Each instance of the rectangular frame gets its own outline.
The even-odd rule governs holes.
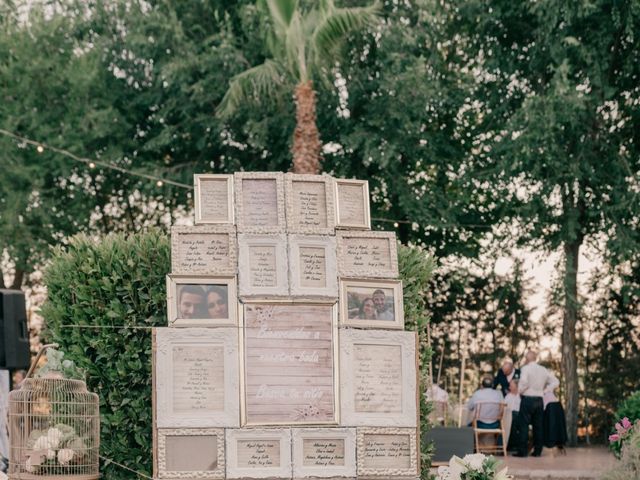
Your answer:
[[[370,475],[373,476],[382,476],[386,478],[393,476],[415,476],[419,475],[418,466],[418,452],[417,433],[415,428],[357,428],[357,472],[358,476]],[[365,435],[386,435],[409,436],[409,442],[410,454],[409,467],[404,468],[400,467],[378,468],[367,467],[365,464],[365,454],[366,450]]]
[[[291,446],[291,431],[288,427],[279,429],[226,429],[227,468],[226,473],[228,479],[245,478],[281,478],[292,479]],[[266,441],[271,440],[279,442],[279,453],[280,459],[279,466],[271,468],[263,466],[259,466],[256,468],[248,468],[238,467],[238,441],[244,441]]]
[[[340,325],[347,327],[373,328],[384,329],[404,329],[403,289],[401,280],[360,279],[341,279],[340,284]],[[394,320],[349,318],[349,301],[348,293],[349,287],[369,287],[375,291],[375,289],[393,289],[394,295]]]
[[[416,353],[416,332],[408,331],[369,330],[340,329],[340,376],[341,398],[341,417],[343,425],[356,426],[380,426],[417,428],[418,422],[417,414],[418,410]],[[363,395],[363,389],[356,373],[356,354],[355,345],[372,346],[387,346],[400,347],[400,410],[396,412],[384,411],[356,411],[356,393]],[[368,386],[370,390],[378,386],[384,393],[378,392],[378,396],[383,398],[375,398],[371,391],[364,393],[369,401],[374,402],[386,401],[395,405],[398,400],[384,398],[389,395],[390,386],[385,387],[383,380],[385,373],[380,366],[371,366],[370,369],[375,370],[375,376]],[[392,377],[395,372],[387,372],[386,376]],[[379,355],[376,360],[380,361]]]
[[[335,218],[336,228],[355,229],[370,230],[371,228],[370,206],[369,189],[367,180],[346,179],[334,179],[334,189],[336,212]],[[349,219],[342,219],[341,214],[341,209],[345,209],[345,202],[340,202],[340,187],[342,186],[360,187],[359,188],[362,192],[363,214],[364,218],[360,221],[352,221]]]
[[[265,234],[268,233],[286,233],[285,203],[284,180],[284,175],[280,172],[239,172],[235,174],[236,216],[236,220],[238,232],[245,233]],[[275,202],[277,225],[249,225],[245,217],[244,193],[243,184],[244,180],[272,180],[276,182],[276,197]],[[258,199],[256,202],[263,206],[265,202]]]
[[[358,278],[397,278],[399,275],[396,237],[394,232],[378,231],[336,231],[337,245],[338,267],[339,276],[343,277]],[[375,240],[387,240],[389,248],[389,262],[385,265],[380,264],[377,260],[375,256],[367,261],[359,257],[363,256],[362,247],[363,243],[368,239]],[[354,245],[348,245],[348,239],[357,239]],[[354,266],[356,262],[361,262],[363,266]]]
[[[294,478],[307,477],[322,478],[345,477],[356,477],[356,428],[292,428],[292,434],[293,468],[293,474]],[[315,440],[332,440],[337,439],[344,440],[344,466],[321,465],[315,466],[304,466],[304,440],[308,439]]]
[[[199,428],[189,429],[183,428],[181,429],[158,429],[157,433],[158,439],[158,470],[157,477],[161,479],[203,479],[207,480],[212,479],[224,479],[226,470],[225,461],[225,434],[223,428]],[[166,438],[172,436],[213,436],[214,434],[217,438],[216,463],[216,469],[211,471],[207,470],[185,471],[173,471],[167,470],[167,451]]]
[[[158,428],[181,428],[238,427],[240,423],[239,400],[239,336],[237,327],[203,328],[190,328],[186,329],[163,327],[154,329],[156,350],[153,372],[156,396],[156,424]],[[222,410],[214,410],[183,413],[174,412],[174,360],[173,356],[175,347],[195,346],[206,352],[211,352],[215,347],[222,348],[223,363],[222,382],[224,390],[222,396],[224,404]]]
[[[285,234],[265,234],[261,235],[249,234],[238,234],[239,262],[239,293],[241,297],[251,298],[252,297],[287,297],[289,292],[287,238]],[[273,270],[272,274],[276,275],[276,285],[263,287],[251,285],[252,272],[258,264],[251,261],[251,247],[274,247],[275,255]]]
[[[237,326],[238,322],[237,315],[237,276],[203,277],[168,274],[166,278],[167,288],[167,301],[168,323],[170,327],[205,327],[228,326]],[[211,318],[179,318],[179,315],[177,287],[182,284],[193,285],[227,285],[227,301],[228,317],[219,319]]]
[[[233,175],[229,174],[194,174],[194,193],[195,225],[210,224],[234,224],[235,203],[234,192],[234,184]],[[221,220],[213,220],[204,218],[206,207],[203,203],[202,197],[206,190],[205,185],[208,182],[226,182],[225,189],[227,193],[226,195],[227,199],[226,218]]]
[[[309,298],[315,298],[320,297],[334,299],[338,299],[337,261],[336,254],[336,242],[334,237],[328,236],[296,235],[288,235],[289,261],[289,282],[291,295]],[[309,270],[315,267],[308,262],[304,265],[301,261],[300,248],[316,249],[320,248],[324,250],[324,266],[325,286],[302,286],[301,277],[305,271],[311,275],[315,272],[309,272]]]
[[[236,230],[234,225],[199,225],[197,226],[175,226],[171,228],[171,256],[172,274],[181,275],[235,275],[237,270],[237,259]],[[180,250],[185,238],[191,235],[199,237],[189,249],[199,252],[198,257],[208,254],[208,258],[192,259],[188,260],[188,253],[179,254]],[[226,240],[213,245],[202,247],[203,238],[209,236],[226,236]],[[188,262],[202,262],[195,265]],[[207,253],[201,252],[204,247]]]
[[[241,330],[240,341],[242,355],[240,360],[241,370],[240,393],[241,422],[242,426],[248,426],[311,425],[340,425],[340,372],[338,364],[339,347],[338,340],[337,303],[330,301],[323,301],[305,302],[286,300],[253,300],[249,302],[244,302],[239,312]],[[327,421],[299,420],[264,422],[250,422],[248,418],[247,394],[246,390],[247,368],[246,356],[247,352],[247,342],[246,335],[248,327],[245,309],[253,305],[290,306],[296,305],[305,306],[327,306],[331,307],[332,362],[333,382],[333,420]],[[296,330],[292,329],[294,335],[287,337],[292,341],[301,336],[302,329]],[[264,338],[272,337],[266,327],[260,327],[265,329]],[[266,318],[270,318],[273,313],[268,311],[263,314]],[[301,412],[301,416],[310,415],[306,412]]]
[[[325,235],[333,235],[335,232],[335,214],[334,197],[335,191],[332,185],[332,177],[325,175],[316,175],[287,173],[285,176],[285,188],[286,210],[287,232],[291,233]],[[294,189],[294,183],[321,183],[323,187],[325,198],[324,205],[315,205],[318,209],[324,212],[326,216],[325,225],[320,225],[314,220],[312,214],[306,219],[300,217],[297,207],[303,204],[302,198],[296,197]],[[307,202],[311,212],[314,206],[312,200],[308,199]]]

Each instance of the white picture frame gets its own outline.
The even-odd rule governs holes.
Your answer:
[[[306,298],[321,298],[338,299],[338,284],[337,267],[336,244],[335,237],[327,236],[293,234],[288,236],[289,260],[289,281],[291,295]]]
[[[294,478],[305,478],[309,477],[320,478],[355,477],[357,472],[356,455],[356,428],[292,428],[293,474]]]
[[[213,480],[224,479],[226,470],[225,461],[225,436],[224,429],[220,428],[184,428],[180,429],[157,429],[158,453],[158,478],[163,479],[196,479]],[[212,453],[216,460],[215,468],[206,470],[202,469],[175,469],[171,463],[168,443],[172,437],[184,439],[188,439],[192,448],[198,439],[204,437],[216,437],[216,448]],[[192,450],[190,458],[195,458],[201,461],[201,453]]]
[[[289,293],[287,238],[285,234],[238,234],[239,262],[239,294],[241,299],[259,297],[263,298],[282,297],[287,297]]]
[[[234,200],[234,176],[231,174],[194,174],[194,195],[195,225],[212,224],[234,224],[235,203]],[[212,214],[213,209],[224,213],[217,215]]]
[[[334,200],[335,190],[332,183],[332,177],[325,175],[314,175],[286,173],[285,178],[285,189],[287,232],[292,233],[315,235],[335,235],[335,211]]]
[[[397,477],[415,477],[419,475],[417,428],[390,428],[357,428],[357,476],[379,476],[384,478]],[[385,458],[383,454],[387,446],[393,454]],[[403,465],[399,464],[399,452],[404,452]],[[397,445],[400,438],[404,443]],[[375,449],[375,455],[368,454]]]
[[[404,329],[403,289],[401,280],[361,279],[340,279],[340,325],[346,327],[385,329]],[[378,305],[380,297],[382,297],[382,306]],[[389,303],[388,299],[391,294],[392,299]]]
[[[238,427],[240,423],[239,399],[239,339],[237,327],[204,328],[177,328],[163,327],[153,329],[155,349],[153,374],[156,393],[156,427],[161,428],[195,428]]]
[[[351,426],[417,427],[417,389],[416,333],[411,331],[367,330],[340,328],[340,372],[341,424]]]
[[[243,479],[247,478],[256,479],[266,478],[275,479],[292,479],[291,444],[291,430],[287,428],[255,429],[226,429],[227,468],[226,473],[228,479]],[[252,447],[261,452],[255,455],[255,459],[251,460],[251,451]],[[278,465],[268,466],[269,462],[273,463],[277,453]],[[246,466],[253,461],[255,466]]]
[[[357,278],[379,278],[396,279],[399,275],[397,249],[397,240],[394,232],[378,231],[336,231],[338,267],[338,273],[340,277]]]
[[[336,212],[336,228],[350,229],[371,230],[370,206],[369,189],[368,180],[345,179],[334,179],[334,189]]]
[[[286,232],[284,177],[282,172],[237,172],[235,176],[235,197],[236,221],[238,232],[243,233],[266,234],[282,233]]]
[[[226,275],[235,275],[237,271],[237,259],[236,230],[234,225],[199,225],[195,226],[172,226],[171,231],[171,252],[172,274],[179,275],[205,275],[209,276]]]
[[[237,276],[199,277],[171,274],[166,276],[167,290],[167,301],[168,323],[170,327],[204,327],[237,326],[238,322],[237,309]],[[198,297],[200,298],[200,306],[197,305]]]

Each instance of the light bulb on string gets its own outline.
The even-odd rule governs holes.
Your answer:
[[[44,147],[41,145],[37,145],[36,149],[38,153],[43,153],[44,151]]]
[[[95,164],[94,162],[90,162],[89,165],[90,168],[93,169],[97,166]]]
[[[156,184],[158,187],[162,187],[164,183],[163,182],[162,180],[158,180],[156,183]]]

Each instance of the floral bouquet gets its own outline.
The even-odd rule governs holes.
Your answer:
[[[470,454],[462,458],[455,456],[451,458],[448,466],[438,468],[438,480],[508,480],[514,478],[507,474],[507,467],[499,471],[500,462],[493,456],[488,457],[482,454]]]
[[[609,447],[613,452],[616,458],[620,459],[623,446],[633,433],[635,428],[640,428],[640,419],[635,424],[631,423],[628,417],[624,417],[621,421],[616,423],[615,426],[616,433],[611,434],[608,438],[609,442]]]
[[[59,471],[60,467],[65,467],[80,462],[86,454],[86,445],[83,439],[77,435],[73,428],[64,424],[57,424],[53,427],[42,430],[33,430],[30,435],[28,442],[28,457],[26,461],[25,468],[29,473],[38,473],[43,474],[49,471]]]

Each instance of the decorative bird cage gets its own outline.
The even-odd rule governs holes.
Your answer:
[[[68,479],[87,480],[99,478],[99,403],[97,394],[88,392],[84,381],[64,378],[60,372],[47,373],[43,378],[32,378],[32,373],[45,349],[58,346],[54,344],[43,347],[19,389],[9,392],[9,426],[10,444],[9,479]]]

